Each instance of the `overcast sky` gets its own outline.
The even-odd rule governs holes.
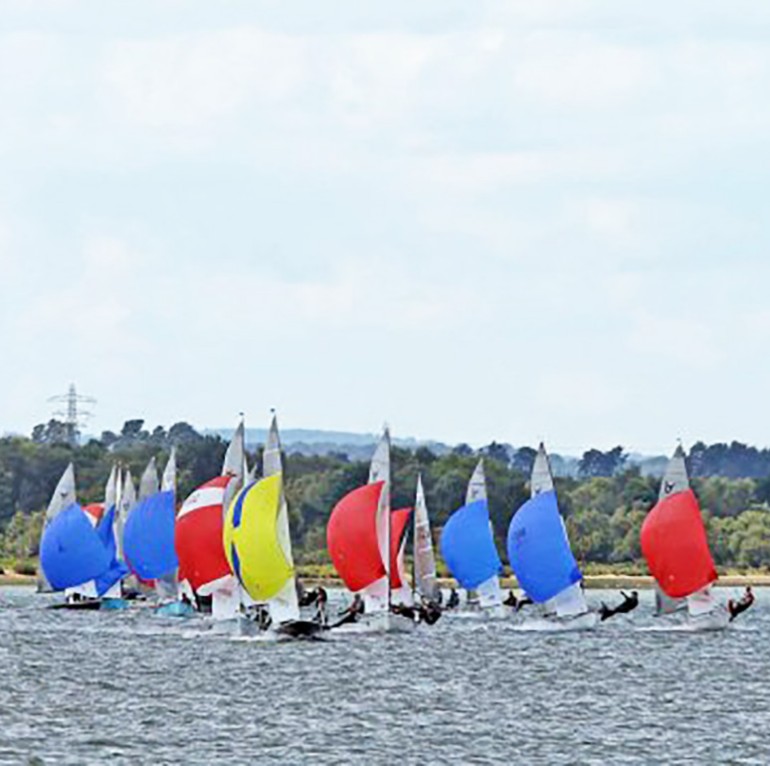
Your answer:
[[[668,453],[678,438],[770,443],[770,233],[770,3],[545,1],[231,2],[2,0],[0,21],[0,431],[26,431],[51,415],[47,398],[73,382],[98,399],[89,431],[112,430],[134,415],[165,426],[183,418],[198,426],[233,426],[241,409],[253,426],[266,426],[269,407],[277,406],[283,426],[375,431],[387,420],[396,434],[480,445],[495,439],[521,445],[545,438],[553,449],[575,453],[591,445]]]

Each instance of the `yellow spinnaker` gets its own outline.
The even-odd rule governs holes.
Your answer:
[[[226,555],[232,570],[251,597],[258,602],[268,601],[277,595],[294,573],[278,540],[276,524],[282,498],[282,480],[281,473],[262,479],[240,491],[232,501],[225,517],[223,540]]]

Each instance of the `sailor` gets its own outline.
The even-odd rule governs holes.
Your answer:
[[[326,606],[328,599],[327,593],[323,587],[319,585],[315,590],[315,595],[316,613],[315,618],[322,626],[327,624]]]
[[[516,608],[518,601],[512,588],[507,597],[502,601],[503,605],[512,607]]]
[[[515,606],[515,611],[518,612],[522,608],[527,605],[531,605],[535,602],[528,596],[525,594],[520,598],[519,598]]]
[[[446,609],[452,609],[458,606],[460,602],[459,596],[455,588],[452,588],[446,605]]]
[[[432,625],[436,623],[441,616],[441,609],[440,605],[433,601],[428,600],[418,607],[419,617],[421,621],[428,625]]]
[[[613,608],[608,607],[603,601],[598,611],[602,622],[617,614],[629,613],[637,607],[639,602],[638,593],[635,589],[629,595],[622,591],[621,594],[624,600],[617,606]]]
[[[355,594],[354,598],[350,605],[343,611],[339,614],[340,618],[332,627],[337,627],[349,623],[354,623],[358,621],[359,616],[364,614],[364,602],[360,594]]]
[[[750,586],[746,586],[743,597],[737,601],[730,599],[728,602],[728,610],[730,614],[730,621],[734,620],[737,616],[751,607],[754,601],[754,596]]]

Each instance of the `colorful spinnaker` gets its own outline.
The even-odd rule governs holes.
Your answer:
[[[147,581],[173,577],[178,567],[178,560],[174,546],[175,530],[175,497],[173,491],[156,491],[138,502],[130,512],[125,526],[123,540],[125,559],[134,573],[143,580]]]
[[[658,501],[644,520],[640,533],[642,552],[662,597],[658,599],[659,611],[666,612],[673,611],[684,598],[690,618],[713,614],[720,618],[718,627],[723,627],[727,622],[720,619],[727,614],[714,600],[710,587],[718,577],[709,545],[698,502],[689,485],[683,449],[679,445],[665,472]]]
[[[440,592],[436,579],[436,566],[430,525],[427,506],[421,476],[418,476],[415,502],[413,540],[414,578],[413,586],[415,594],[430,601],[438,601]]]
[[[273,417],[263,455],[263,478],[244,487],[236,496],[228,509],[224,525],[224,548],[231,568],[249,597],[255,602],[267,604],[272,621],[276,625],[297,621],[300,617],[288,519],[288,508],[284,494],[280,441],[276,416]]]
[[[442,557],[455,578],[464,589],[476,591],[482,607],[500,610],[502,602],[499,580],[502,565],[495,543],[489,512],[483,458],[478,463],[470,479],[466,496],[466,504],[451,515],[442,529],[440,545]]]
[[[63,472],[55,488],[46,511],[42,534],[45,534],[45,530],[54,518],[65,509],[76,502],[76,493],[74,465],[70,462]],[[37,592],[50,592],[54,590],[48,581],[41,566],[38,575]]]
[[[390,594],[390,436],[386,428],[372,458],[368,484],[353,490],[340,500],[332,510],[327,528],[327,545],[334,567],[351,592],[363,594],[366,613],[388,613]]]
[[[560,618],[571,618],[590,614],[581,587],[582,575],[572,552],[563,519],[559,510],[547,453],[541,442],[533,466],[531,481],[531,498],[520,507],[511,520],[507,538],[507,547],[511,566],[520,586],[535,603],[545,604],[547,613]]]

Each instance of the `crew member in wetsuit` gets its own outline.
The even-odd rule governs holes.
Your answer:
[[[637,607],[639,602],[638,593],[635,589],[629,595],[622,591],[621,594],[624,600],[617,606],[613,608],[608,607],[603,601],[599,610],[599,614],[602,622],[617,614],[629,613]]]
[[[432,625],[436,623],[441,616],[441,609],[440,605],[433,601],[430,600],[420,605],[419,612],[420,619],[428,625]]]
[[[362,598],[359,594],[356,594],[352,602],[344,611],[340,613],[340,618],[332,627],[338,627],[345,624],[357,622],[359,616],[364,614],[364,602]]]
[[[522,597],[517,600],[515,607],[515,611],[518,612],[522,608],[527,605],[531,605],[535,602],[528,596],[525,593]]]
[[[728,610],[730,614],[730,621],[733,621],[737,616],[751,607],[754,602],[754,596],[750,586],[746,586],[744,594],[738,601],[731,599],[728,602]]]
[[[459,605],[460,601],[459,596],[455,588],[452,588],[446,605],[446,609],[451,609],[455,608]]]
[[[323,587],[319,585],[315,590],[315,595],[316,613],[315,618],[322,626],[327,624],[326,606],[328,599],[327,593]]]
[[[510,589],[508,596],[502,601],[503,605],[508,606],[515,608],[518,602],[513,590],[514,589]]]

